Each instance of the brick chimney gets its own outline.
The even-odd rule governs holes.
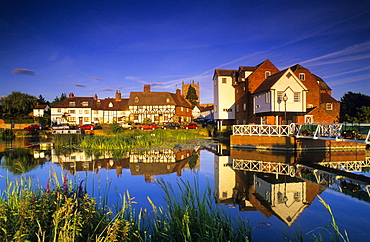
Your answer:
[[[69,98],[75,97],[74,96],[74,94],[73,93],[69,93]]]
[[[150,86],[151,85],[148,84],[144,85],[144,93],[150,93],[151,92],[150,87]]]
[[[94,96],[94,100],[97,100],[98,99],[98,95],[96,93]]]
[[[116,90],[116,101],[121,101],[121,94],[119,90]]]
[[[180,89],[176,89],[176,95],[181,96],[181,90]]]

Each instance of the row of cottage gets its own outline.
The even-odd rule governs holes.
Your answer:
[[[128,99],[122,98],[120,91],[116,91],[115,98],[111,98],[99,99],[97,95],[93,97],[77,97],[71,92],[68,98],[51,108],[51,122],[57,124],[89,124],[93,123],[97,124],[118,122],[119,123],[127,122],[142,123],[148,120],[155,123],[180,122],[191,122],[193,117],[192,114],[193,108],[189,101],[184,98],[179,89],[176,90],[176,93],[164,92],[152,92],[149,85],[144,85],[144,92],[131,92]]]
[[[169,122],[191,122],[194,118],[201,117],[212,120],[217,120],[219,126],[239,124],[276,124],[303,123],[334,123],[339,121],[340,102],[334,99],[331,95],[332,90],[323,79],[313,74],[309,70],[298,64],[281,71],[268,59],[256,66],[241,66],[236,70],[216,69],[213,76],[214,92],[214,105],[203,105],[193,106],[181,93],[180,89],[176,89],[176,93],[164,92],[152,92],[149,85],[144,85],[144,92],[131,92],[129,99],[123,99],[120,92],[116,91],[115,98],[98,99],[97,94],[93,97],[76,97],[72,94],[57,105],[51,108],[51,122],[59,124],[63,123],[78,124],[125,122],[142,123],[149,120],[152,122],[161,124]],[[195,86],[199,97],[199,85],[194,83],[188,84]]]

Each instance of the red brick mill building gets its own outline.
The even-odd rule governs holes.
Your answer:
[[[338,122],[339,118],[340,102],[334,99],[331,95],[331,88],[327,85],[323,79],[310,72],[308,69],[298,64],[286,69],[280,71],[270,60],[267,60],[255,66],[241,66],[236,70],[216,69],[213,76],[214,86],[215,112],[215,119],[222,125],[245,124],[268,124],[272,125],[277,124],[302,123],[333,123]]]

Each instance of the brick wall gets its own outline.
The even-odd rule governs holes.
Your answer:
[[[230,146],[234,147],[258,148],[269,149],[294,150],[295,148],[304,150],[307,149],[366,149],[366,144],[357,143],[353,142],[346,142],[326,140],[312,139],[296,139],[295,137],[259,136],[254,136],[230,135]]]

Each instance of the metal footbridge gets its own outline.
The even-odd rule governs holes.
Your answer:
[[[292,123],[289,125],[233,125],[233,135],[265,136],[285,136],[301,138],[319,139],[363,143],[370,144],[370,124],[368,123],[296,123]]]

